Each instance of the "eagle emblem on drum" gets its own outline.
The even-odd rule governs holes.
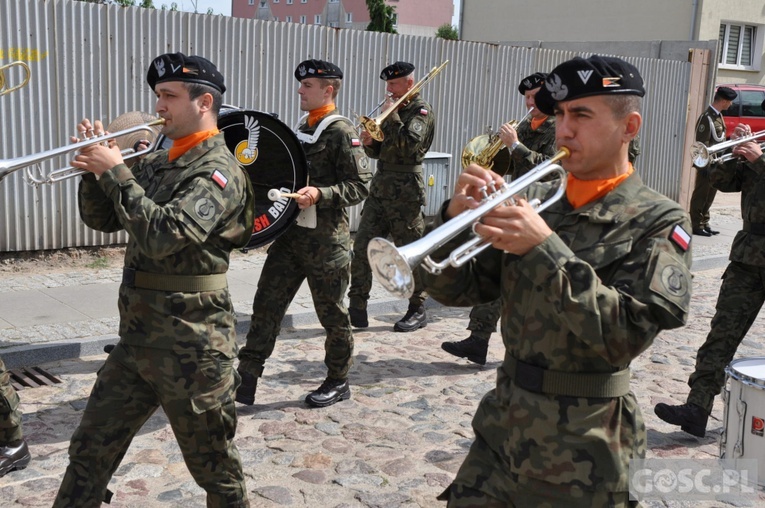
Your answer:
[[[260,125],[257,119],[251,116],[245,116],[244,121],[244,125],[248,132],[248,138],[238,143],[235,150],[235,156],[238,162],[245,166],[252,164],[258,159],[258,142],[260,134]]]

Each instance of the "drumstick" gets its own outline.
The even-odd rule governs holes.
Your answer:
[[[273,201],[277,201],[282,198],[287,198],[298,199],[304,195],[296,193],[283,193],[276,189],[272,189],[268,191],[268,198]]]

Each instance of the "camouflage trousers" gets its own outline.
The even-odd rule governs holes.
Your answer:
[[[688,383],[691,388],[687,401],[703,408],[710,414],[713,406],[714,397],[720,393],[725,381],[725,368],[732,360],[738,347],[752,325],[765,301],[765,268],[735,262],[731,262],[726,268],[716,305],[716,311],[711,323],[711,328],[705,342],[697,352],[695,368],[689,379]]]
[[[233,360],[214,350],[168,350],[131,346],[119,343],[100,368],[81,420],[71,439],[69,450],[70,461],[54,504],[54,508],[75,507],[100,507],[107,494],[107,485],[123,458],[133,438],[158,407],[163,407],[190,473],[198,485],[207,491],[207,507],[248,507],[247,493],[239,454],[233,442],[237,424],[233,395],[241,380],[233,367]]]
[[[367,255],[367,247],[370,240],[376,237],[391,238],[396,246],[406,245],[422,238],[425,226],[421,203],[416,201],[404,202],[380,199],[374,196],[366,198],[363,208],[360,223],[354,240],[351,273],[351,284],[349,292],[349,308],[366,309],[372,286],[373,278]],[[410,305],[420,307],[427,298],[418,270],[414,270],[415,289],[409,300]]]
[[[501,458],[490,447],[480,435],[477,435],[453,482],[437,499],[447,502],[447,508],[524,508],[528,507],[549,508],[638,507],[639,503],[629,500],[629,492],[590,491],[582,489],[578,486],[554,484],[512,473]]]
[[[501,300],[499,299],[492,302],[477,305],[472,308],[470,314],[470,321],[467,329],[471,331],[471,335],[475,336],[483,340],[488,341],[492,333],[496,332],[497,328],[497,324],[500,318],[501,310]]]
[[[272,245],[263,267],[254,299],[250,328],[247,335],[246,344],[239,352],[239,368],[257,377],[262,376],[265,362],[273,352],[282,321],[290,304],[304,280],[308,282],[317,316],[326,332],[324,364],[328,367],[328,377],[335,379],[346,379],[352,363],[353,341],[349,315],[343,299],[348,286],[350,275],[347,253],[344,263],[339,265],[312,264],[314,256],[306,255],[301,249],[288,246],[281,239]]]
[[[20,402],[17,392],[10,383],[10,374],[1,358],[0,359],[0,446],[22,439],[22,415],[18,407]]]

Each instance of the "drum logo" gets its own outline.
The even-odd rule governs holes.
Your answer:
[[[762,437],[764,433],[765,427],[765,419],[759,417],[753,416],[752,419],[751,433],[757,436]]]
[[[244,125],[248,132],[247,139],[239,142],[234,150],[234,154],[238,162],[244,166],[248,166],[256,161],[258,157],[258,142],[260,134],[260,125],[257,119],[250,116],[244,116]]]

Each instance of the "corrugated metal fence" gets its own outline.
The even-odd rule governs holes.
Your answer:
[[[384,84],[378,77],[381,68],[396,60],[413,61],[419,77],[448,58],[450,64],[422,92],[437,114],[437,133],[431,151],[452,154],[448,179],[439,189],[450,188],[460,167],[459,158],[464,143],[487,129],[523,115],[525,107],[516,85],[525,75],[550,68],[580,53],[377,33],[156,10],[98,5],[67,0],[0,0],[0,65],[23,59],[33,70],[30,85],[0,97],[0,160],[7,160],[67,144],[77,122],[84,117],[110,119],[134,109],[153,113],[154,97],[145,80],[145,71],[155,55],[175,51],[206,56],[221,69],[227,80],[226,102],[239,107],[275,113],[291,127],[300,115],[293,72],[299,62],[310,57],[331,60],[341,67],[346,75],[337,105],[348,117],[369,112],[383,98]],[[16,171],[0,183],[0,251],[34,250],[123,243],[123,234],[105,235],[86,228],[77,216],[76,180],[34,189],[23,182],[22,171]],[[647,184],[676,200],[679,193],[690,67],[689,63],[628,57],[641,71],[646,81],[645,122],[641,137],[643,152],[637,164]],[[66,158],[42,164],[45,171],[68,164]]]

